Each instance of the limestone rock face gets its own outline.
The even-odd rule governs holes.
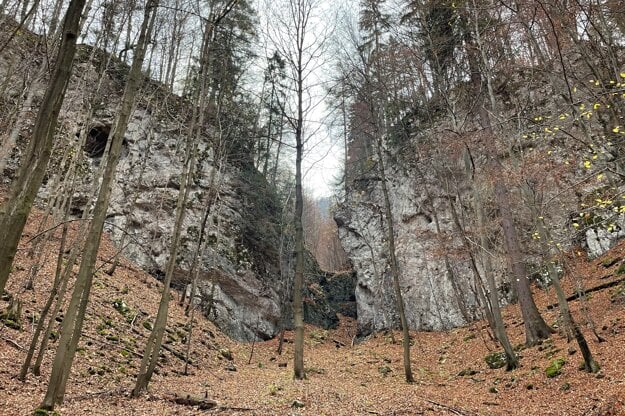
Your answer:
[[[220,328],[234,338],[243,340],[266,339],[275,336],[280,315],[278,270],[277,231],[271,212],[258,209],[250,199],[251,187],[259,194],[258,199],[273,199],[262,177],[250,167],[235,166],[223,161],[218,164],[214,163],[211,149],[205,142],[200,149],[200,159],[189,194],[182,230],[181,243],[178,251],[175,284],[181,290],[189,281],[193,254],[198,248],[200,228],[208,206],[209,211],[206,223],[206,248],[199,254],[200,280],[196,299]],[[185,136],[176,128],[152,117],[146,111],[137,110],[134,115],[127,136],[127,151],[117,171],[118,180],[113,192],[106,227],[114,241],[121,247],[126,256],[157,277],[162,277],[168,260],[175,219],[175,208],[179,192]],[[99,158],[90,158],[87,171],[91,175],[99,165]],[[265,235],[261,241],[252,240],[254,233]],[[85,201],[84,195],[76,195],[78,201]],[[83,207],[77,206],[75,211],[81,211]]]
[[[410,329],[433,330],[448,329],[462,324],[475,316],[477,308],[475,295],[469,283],[471,271],[467,262],[450,256],[450,265],[453,276],[449,274],[442,252],[452,252],[462,244],[456,237],[452,218],[446,205],[445,194],[438,191],[434,200],[430,201],[416,172],[392,168],[387,174],[391,179],[388,183],[395,227],[396,253],[401,271],[401,287]],[[393,286],[393,280],[389,265],[384,201],[378,177],[373,174],[359,178],[335,213],[335,220],[339,227],[339,236],[356,273],[357,279],[355,295],[357,303],[358,326],[360,335],[383,329],[397,327],[399,323]],[[432,213],[433,206],[437,210],[441,233],[439,237]]]
[[[279,218],[281,211],[277,197],[264,178],[248,160],[237,159],[236,163],[225,159],[216,160],[211,142],[216,135],[208,125],[204,130],[198,148],[197,167],[190,187],[172,286],[182,291],[188,285],[193,255],[198,249],[200,228],[208,207],[206,226],[206,246],[199,254],[200,281],[194,298],[224,332],[238,340],[267,339],[277,334],[283,284],[279,276]],[[169,255],[180,183],[191,105],[175,95],[168,94],[157,84],[147,80],[143,97],[138,101],[129,124],[113,190],[105,228],[124,255],[157,278],[163,278]],[[79,62],[68,91],[60,118],[59,137],[68,144],[78,143],[80,130],[88,134],[82,155],[76,189],[72,196],[71,214],[77,218],[94,203],[94,179],[104,163],[102,157],[121,97],[124,82],[112,75],[103,80],[103,97],[89,118],[86,104],[89,100],[89,90],[85,86],[95,82],[95,70],[91,65]],[[51,169],[46,184],[39,193],[42,200],[55,195],[57,172]],[[63,155],[56,153],[50,165],[61,171],[68,168],[59,162]]]

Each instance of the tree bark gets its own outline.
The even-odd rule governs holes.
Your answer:
[[[85,312],[90,292],[98,250],[114,181],[116,168],[120,157],[123,141],[141,79],[141,69],[149,36],[153,27],[155,10],[158,4],[156,0],[148,0],[140,33],[136,54],[131,67],[115,126],[111,135],[109,155],[100,190],[95,206],[73,294],[64,319],[62,333],[57,350],[46,394],[40,407],[51,411],[55,404],[61,402],[63,398],[69,373],[80,335]]]
[[[33,203],[45,175],[46,168],[51,156],[53,141],[59,114],[70,77],[75,54],[81,14],[85,4],[85,0],[72,0],[68,6],[63,27],[63,34],[56,61],[55,69],[39,110],[29,145],[25,153],[17,174],[17,178],[11,188],[8,200],[0,208],[0,227],[5,233],[5,237],[0,240],[0,294],[4,291],[12,266],[17,247]]]
[[[531,291],[529,278],[527,274],[526,267],[522,257],[515,226],[514,226],[508,191],[500,180],[497,180],[495,184],[495,195],[501,218],[501,222],[509,263],[516,281],[517,292],[519,303],[523,317],[526,334],[526,344],[530,346],[538,344],[543,339],[549,338],[553,330],[546,324],[539,311],[533,299]]]

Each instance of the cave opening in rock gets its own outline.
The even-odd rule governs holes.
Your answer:
[[[111,127],[107,125],[95,125],[89,129],[88,135],[85,142],[84,149],[88,156],[92,158],[99,158],[103,156],[110,135]]]

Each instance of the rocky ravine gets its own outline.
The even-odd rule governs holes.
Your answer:
[[[206,208],[210,205],[206,231],[206,248],[200,255],[200,280],[195,299],[225,333],[238,340],[269,339],[279,331],[281,317],[290,300],[286,279],[280,276],[279,225],[282,208],[275,192],[251,163],[239,160],[234,164],[225,159],[217,164],[210,142],[212,133],[208,127],[199,146],[197,167],[189,194],[173,285],[182,290],[190,279],[191,258],[197,247],[200,228]],[[148,80],[129,124],[108,214],[106,229],[126,256],[157,278],[162,278],[168,258],[187,130],[190,104],[167,92],[157,83]],[[102,83],[100,96],[94,101],[93,94],[97,80],[96,68],[85,59],[94,49],[82,45],[59,121],[58,143],[46,182],[40,192],[40,202],[48,201],[55,195],[59,178],[65,174],[68,164],[63,162],[64,146],[76,148],[80,131],[87,132],[86,144],[82,150],[76,189],[72,196],[71,215],[77,219],[93,202],[93,182],[102,164],[102,157],[121,97],[127,65],[115,60]],[[5,172],[5,182],[9,181],[18,166],[21,151],[27,142],[35,114],[28,114],[12,157]],[[311,315],[324,317],[319,322],[334,323],[338,309],[327,308],[327,294],[322,291],[317,303],[310,295],[312,309],[322,308]],[[10,68],[22,61],[25,51],[17,48],[4,55],[0,65],[0,74],[8,74]],[[46,87],[44,82],[35,91],[33,102],[38,103]],[[16,93],[12,88],[7,88],[8,100]],[[25,66],[24,71],[34,70]]]

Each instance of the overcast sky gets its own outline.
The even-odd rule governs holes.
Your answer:
[[[310,27],[309,39],[321,36],[322,32],[327,33],[325,53],[312,66],[314,71],[309,78],[311,84],[315,84],[310,95],[310,110],[306,116],[304,133],[306,137],[303,162],[304,183],[305,189],[316,197],[330,196],[342,174],[344,156],[343,133],[342,128],[331,126],[340,120],[340,114],[333,114],[325,98],[332,76],[332,47],[334,32],[340,25],[343,13],[338,9],[346,9],[340,5],[349,3],[352,9],[356,9],[358,4],[357,0],[346,2],[323,0],[317,0],[316,17]],[[272,55],[274,48],[271,37],[265,31],[274,32],[276,27],[267,27],[272,25],[271,18],[272,14],[271,7],[282,0],[273,0],[269,6],[266,0],[256,0],[256,6],[261,20],[260,29],[260,47],[266,50],[266,55]]]

